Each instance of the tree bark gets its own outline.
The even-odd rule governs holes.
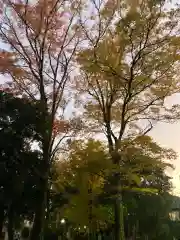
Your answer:
[[[30,240],[38,240],[43,239],[45,223],[46,210],[47,204],[48,183],[49,171],[49,153],[47,145],[46,144],[46,148],[43,148],[43,153],[44,169],[42,169],[43,176],[41,179],[40,191],[40,195],[38,201],[35,213],[34,221],[32,230],[30,236]]]
[[[4,210],[5,212],[4,207],[5,206],[1,206],[0,209],[0,239],[2,236],[3,226],[4,224],[5,214]]]
[[[34,220],[33,227],[30,236],[30,240],[38,240],[43,239],[43,233],[44,227],[45,215],[46,203],[47,185],[47,180],[44,179],[42,184],[40,197],[39,201],[40,200],[39,204],[37,204]]]
[[[124,225],[124,217],[123,208],[122,197],[120,193],[119,196],[116,197],[114,207],[115,226],[114,232],[115,236],[115,240],[125,240]]]
[[[132,233],[132,240],[136,240],[136,226],[137,224],[133,226]]]
[[[40,110],[42,111],[42,122],[44,122],[44,124],[42,128],[42,146],[43,158],[42,160],[44,165],[43,166],[41,180],[41,185],[39,203],[37,206],[34,219],[33,227],[30,236],[30,240],[40,240],[44,238],[45,217],[46,217],[47,198],[48,190],[48,184],[50,165],[50,154],[51,150],[50,148],[51,142],[52,126],[50,125],[49,116],[48,112],[47,101],[44,94],[44,90],[41,90],[41,106]]]
[[[14,226],[13,222],[14,218],[14,212],[12,204],[9,208],[8,213],[8,240],[13,240],[14,238]]]
[[[92,195],[92,188],[90,185],[88,189],[89,199],[89,205],[88,203],[89,207],[88,206],[89,210],[89,217],[88,215],[89,221],[89,227],[88,240],[93,240],[93,224],[92,220],[93,222],[92,209],[93,204]]]
[[[124,221],[123,203],[122,199],[121,186],[121,179],[120,172],[118,171],[114,174],[113,179],[114,177],[113,184],[115,186],[113,186],[116,190],[116,194],[114,204],[114,219],[115,223],[114,228],[114,234],[115,240],[125,240],[125,236]],[[112,159],[113,163],[119,166],[121,158],[121,157],[118,152],[119,151],[115,149],[115,151],[111,152]]]

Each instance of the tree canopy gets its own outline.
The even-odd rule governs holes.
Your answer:
[[[180,7],[169,0],[98,0],[79,0],[73,1],[65,0],[0,0],[0,72],[2,79],[0,98],[1,102],[0,123],[0,152],[1,158],[0,179],[4,186],[0,189],[2,204],[7,197],[6,211],[9,219],[9,229],[12,229],[14,209],[18,208],[18,216],[28,214],[34,217],[30,240],[40,240],[45,234],[45,230],[49,225],[51,215],[60,210],[64,213],[71,223],[83,225],[83,220],[89,230],[89,238],[94,237],[97,227],[106,226],[106,230],[114,234],[114,240],[125,240],[127,233],[126,225],[128,211],[138,214],[126,201],[126,196],[131,193],[135,199],[135,208],[142,200],[146,206],[146,197],[160,200],[163,194],[171,189],[170,179],[166,173],[167,167],[171,167],[171,161],[177,157],[173,150],[163,148],[147,135],[157,123],[164,121],[170,123],[180,119],[180,104],[167,104],[167,98],[179,92],[179,31]],[[146,237],[149,233],[133,232],[132,227],[138,229],[135,222],[131,226],[131,235]],[[36,201],[28,201],[29,195],[38,195]],[[15,207],[15,198],[17,205],[24,202],[23,207]],[[78,210],[82,213],[84,219],[78,217]],[[151,240],[157,233],[153,232],[150,236]],[[106,224],[113,219],[112,224]],[[138,219],[138,224],[144,222]]]
[[[39,173],[42,166],[41,164],[42,154],[37,150],[33,150],[31,143],[35,141],[39,141],[40,137],[39,124],[38,125],[40,115],[38,106],[26,99],[18,98],[11,93],[0,91],[0,147],[1,157],[0,166],[1,164],[0,173],[0,182],[1,184],[0,199],[2,215],[1,230],[5,219],[5,216],[13,218],[14,215],[20,219],[22,215],[32,219],[34,209],[38,196],[40,177]]]

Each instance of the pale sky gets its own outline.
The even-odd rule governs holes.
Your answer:
[[[165,147],[172,148],[177,152],[179,156],[177,160],[173,162],[175,167],[175,170],[169,173],[173,178],[173,183],[175,188],[174,191],[175,194],[179,194],[180,196],[180,120],[177,121],[177,122],[173,124],[163,123],[158,123],[155,127],[150,134],[156,142],[157,141],[161,146]],[[167,100],[168,104],[180,104],[180,93],[179,93]]]

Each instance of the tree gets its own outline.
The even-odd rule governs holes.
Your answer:
[[[127,186],[131,183],[131,179],[133,180],[132,185],[134,182],[142,188],[145,187],[153,188],[158,190],[157,194],[158,193],[168,192],[171,188],[170,179],[166,173],[167,168],[173,168],[172,160],[176,159],[177,155],[175,151],[171,149],[162,147],[155,142],[151,137],[147,136],[139,136],[133,139],[131,139],[122,141],[121,146],[123,161],[120,166],[120,169],[122,178],[122,182],[123,186]],[[125,177],[123,173],[123,172],[125,172]]]
[[[96,6],[96,28],[93,24],[93,29],[96,34],[89,34],[89,27],[82,23],[85,34],[89,43],[81,52],[78,56],[78,60],[81,66],[81,73],[76,89],[83,94],[88,94],[88,98],[84,101],[84,115],[88,131],[95,132],[104,132],[107,140],[112,160],[117,166],[122,165],[123,160],[122,141],[127,138],[146,135],[158,121],[165,121],[169,122],[179,118],[179,105],[174,105],[168,108],[165,103],[166,98],[179,91],[179,80],[177,72],[177,66],[179,63],[178,44],[179,38],[177,32],[177,24],[179,17],[179,9],[165,10],[166,1],[143,1],[136,1],[136,8],[129,5],[129,1],[109,1]],[[121,177],[118,171],[114,175],[113,185],[117,188],[117,194],[114,200],[115,228],[115,240],[124,240],[123,213],[122,208]],[[110,23],[107,26],[108,19]]]
[[[170,198],[168,193],[166,191],[165,193],[156,195],[157,194],[138,193],[134,193],[126,193],[124,197],[125,205],[127,210],[125,213],[125,222],[127,238],[138,239],[136,238],[145,239],[171,239],[169,233],[171,230],[169,215],[171,204]]]
[[[86,142],[79,140],[72,142],[70,148],[70,153],[67,159],[62,160],[56,164],[56,168],[57,174],[58,172],[55,188],[57,192],[59,191],[66,192],[68,186],[77,190],[73,194],[69,194],[69,199],[67,203],[62,207],[61,214],[61,218],[65,217],[69,221],[76,227],[81,227],[83,230],[85,225],[89,233],[89,238],[92,239],[93,234],[99,229],[107,228],[107,223],[112,221],[111,217],[112,217],[109,213],[109,208],[104,205],[98,204],[97,197],[102,193],[105,177],[111,169],[108,153],[102,143],[91,139],[90,139]]]
[[[0,119],[0,147],[1,157],[0,166],[1,164],[0,173],[1,190],[0,192],[1,220],[1,231],[6,217],[8,217],[8,225],[9,239],[13,239],[13,231],[15,219],[25,215],[28,216],[30,212],[33,213],[34,209],[33,203],[35,203],[35,194],[37,198],[39,197],[36,193],[40,181],[40,177],[35,170],[40,171],[41,167],[41,153],[31,149],[31,143],[39,140],[40,136],[39,127],[40,126],[39,121],[40,115],[38,103],[35,104],[27,99],[15,97],[12,93],[8,92],[0,91],[0,100],[1,104]],[[29,209],[26,209],[28,205]]]
[[[1,63],[0,72],[10,78],[10,82],[5,81],[15,93],[29,97],[34,101],[38,100],[40,104],[41,118],[41,128],[42,137],[40,141],[43,154],[43,163],[41,183],[41,199],[35,213],[34,225],[31,236],[31,240],[39,239],[43,229],[45,212],[47,198],[48,180],[50,168],[55,152],[62,139],[60,136],[56,139],[58,133],[62,133],[63,140],[70,126],[64,118],[64,112],[68,99],[68,94],[65,90],[69,82],[70,73],[74,67],[72,63],[74,55],[78,47],[79,41],[77,18],[77,12],[81,1],[46,0],[29,1],[27,0],[4,0],[0,1],[1,7],[1,23],[0,32],[1,42],[5,44],[5,48],[1,50],[0,57]]]
[[[55,167],[56,175],[54,181],[54,190],[57,194],[62,193],[66,201],[62,202],[59,198],[59,205],[56,204],[56,209],[51,213],[54,215],[60,214],[59,221],[64,218],[71,223],[74,227],[84,229],[84,224],[89,230],[91,234],[99,231],[104,232],[111,228],[114,223],[114,218],[112,215],[112,199],[117,193],[107,180],[117,170],[117,166],[112,163],[107,147],[104,143],[93,139],[90,139],[86,141],[78,140],[71,143],[68,156],[64,159],[60,158]],[[165,159],[170,161],[176,157],[174,150],[166,149],[161,147],[148,136],[137,137],[134,141],[127,140],[122,143],[126,151],[123,156],[124,162],[118,169],[121,175],[122,191],[122,195],[124,199],[124,208],[128,210],[125,213],[124,219],[129,221],[130,231],[131,234],[134,226],[130,225],[131,221],[140,221],[139,215],[133,215],[137,208],[130,204],[133,200],[138,201],[148,198],[156,199],[156,196],[160,196],[171,189],[170,179],[165,173],[166,168],[172,166],[163,160]],[[145,209],[148,205],[144,200]],[[140,209],[142,204],[137,203]],[[74,189],[71,193],[69,189]],[[131,213],[132,217],[127,214]],[[157,211],[158,207],[154,210]]]

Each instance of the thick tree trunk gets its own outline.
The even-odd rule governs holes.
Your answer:
[[[124,221],[123,203],[122,199],[121,186],[121,177],[119,171],[115,173],[113,177],[113,186],[116,190],[116,195],[114,203],[114,216],[115,226],[114,230],[115,240],[125,240],[125,236]],[[117,165],[118,168],[120,163],[121,157],[116,149],[115,151],[111,152],[112,159],[113,163]]]
[[[37,204],[34,220],[33,227],[30,236],[30,240],[38,240],[43,239],[44,226],[45,220],[45,211],[46,207],[47,193],[47,187],[48,187],[47,183],[48,179],[43,179],[42,182],[41,188],[41,192],[39,200],[40,200],[39,204]]]
[[[136,240],[136,225],[134,225],[132,231],[132,240]]]
[[[33,226],[30,236],[30,240],[39,240],[43,239],[45,223],[46,210],[47,204],[48,183],[49,169],[49,158],[48,145],[44,145],[47,146],[43,148],[43,153],[44,169],[42,169],[42,173],[43,175],[41,179],[40,191],[40,195],[38,200],[36,209],[35,214]]]
[[[43,86],[41,86],[41,103],[42,119],[41,119],[44,124],[42,128],[42,142],[43,162],[43,166],[41,180],[41,184],[40,197],[37,206],[32,230],[30,236],[30,240],[39,240],[44,239],[44,233],[45,221],[47,204],[48,184],[49,173],[50,167],[50,150],[51,134],[52,130],[50,126],[48,110],[47,104],[47,100],[45,97]]]
[[[122,198],[120,194],[119,195],[116,199],[114,206],[114,210],[115,224],[114,235],[115,233],[115,240],[125,240],[124,225],[124,218],[123,207]]]
[[[48,105],[46,95],[44,90],[43,79],[41,79],[40,84],[40,93],[41,97],[40,104],[40,110],[42,113],[42,120],[41,118],[42,124],[44,121],[44,123],[41,130],[42,138],[42,145],[43,159],[44,169],[42,169],[42,181],[41,188],[40,201],[38,205],[36,210],[35,215],[33,226],[30,236],[30,240],[43,240],[44,238],[44,234],[46,218],[46,213],[48,197],[48,187],[49,173],[51,165],[50,160],[51,156],[52,144],[51,146],[52,135],[53,125],[53,121],[55,114],[54,110],[51,114],[50,116],[48,110]]]
[[[89,217],[88,215],[89,221],[89,231],[88,235],[90,236],[88,236],[88,240],[93,240],[93,224],[92,220],[93,222],[92,209],[93,204],[92,195],[92,187],[90,186],[88,190],[89,198],[89,208],[88,206],[89,210]]]
[[[4,206],[0,206],[0,239],[1,239],[3,232],[2,234],[4,222],[5,217]]]
[[[45,224],[45,229],[48,229],[49,225],[48,226],[49,222],[50,210],[50,190],[48,182],[47,184],[48,184],[47,188],[46,203],[46,209]]]
[[[13,225],[14,217],[14,213],[13,208],[14,207],[10,206],[8,212],[8,240],[13,240],[14,238],[14,223]]]

